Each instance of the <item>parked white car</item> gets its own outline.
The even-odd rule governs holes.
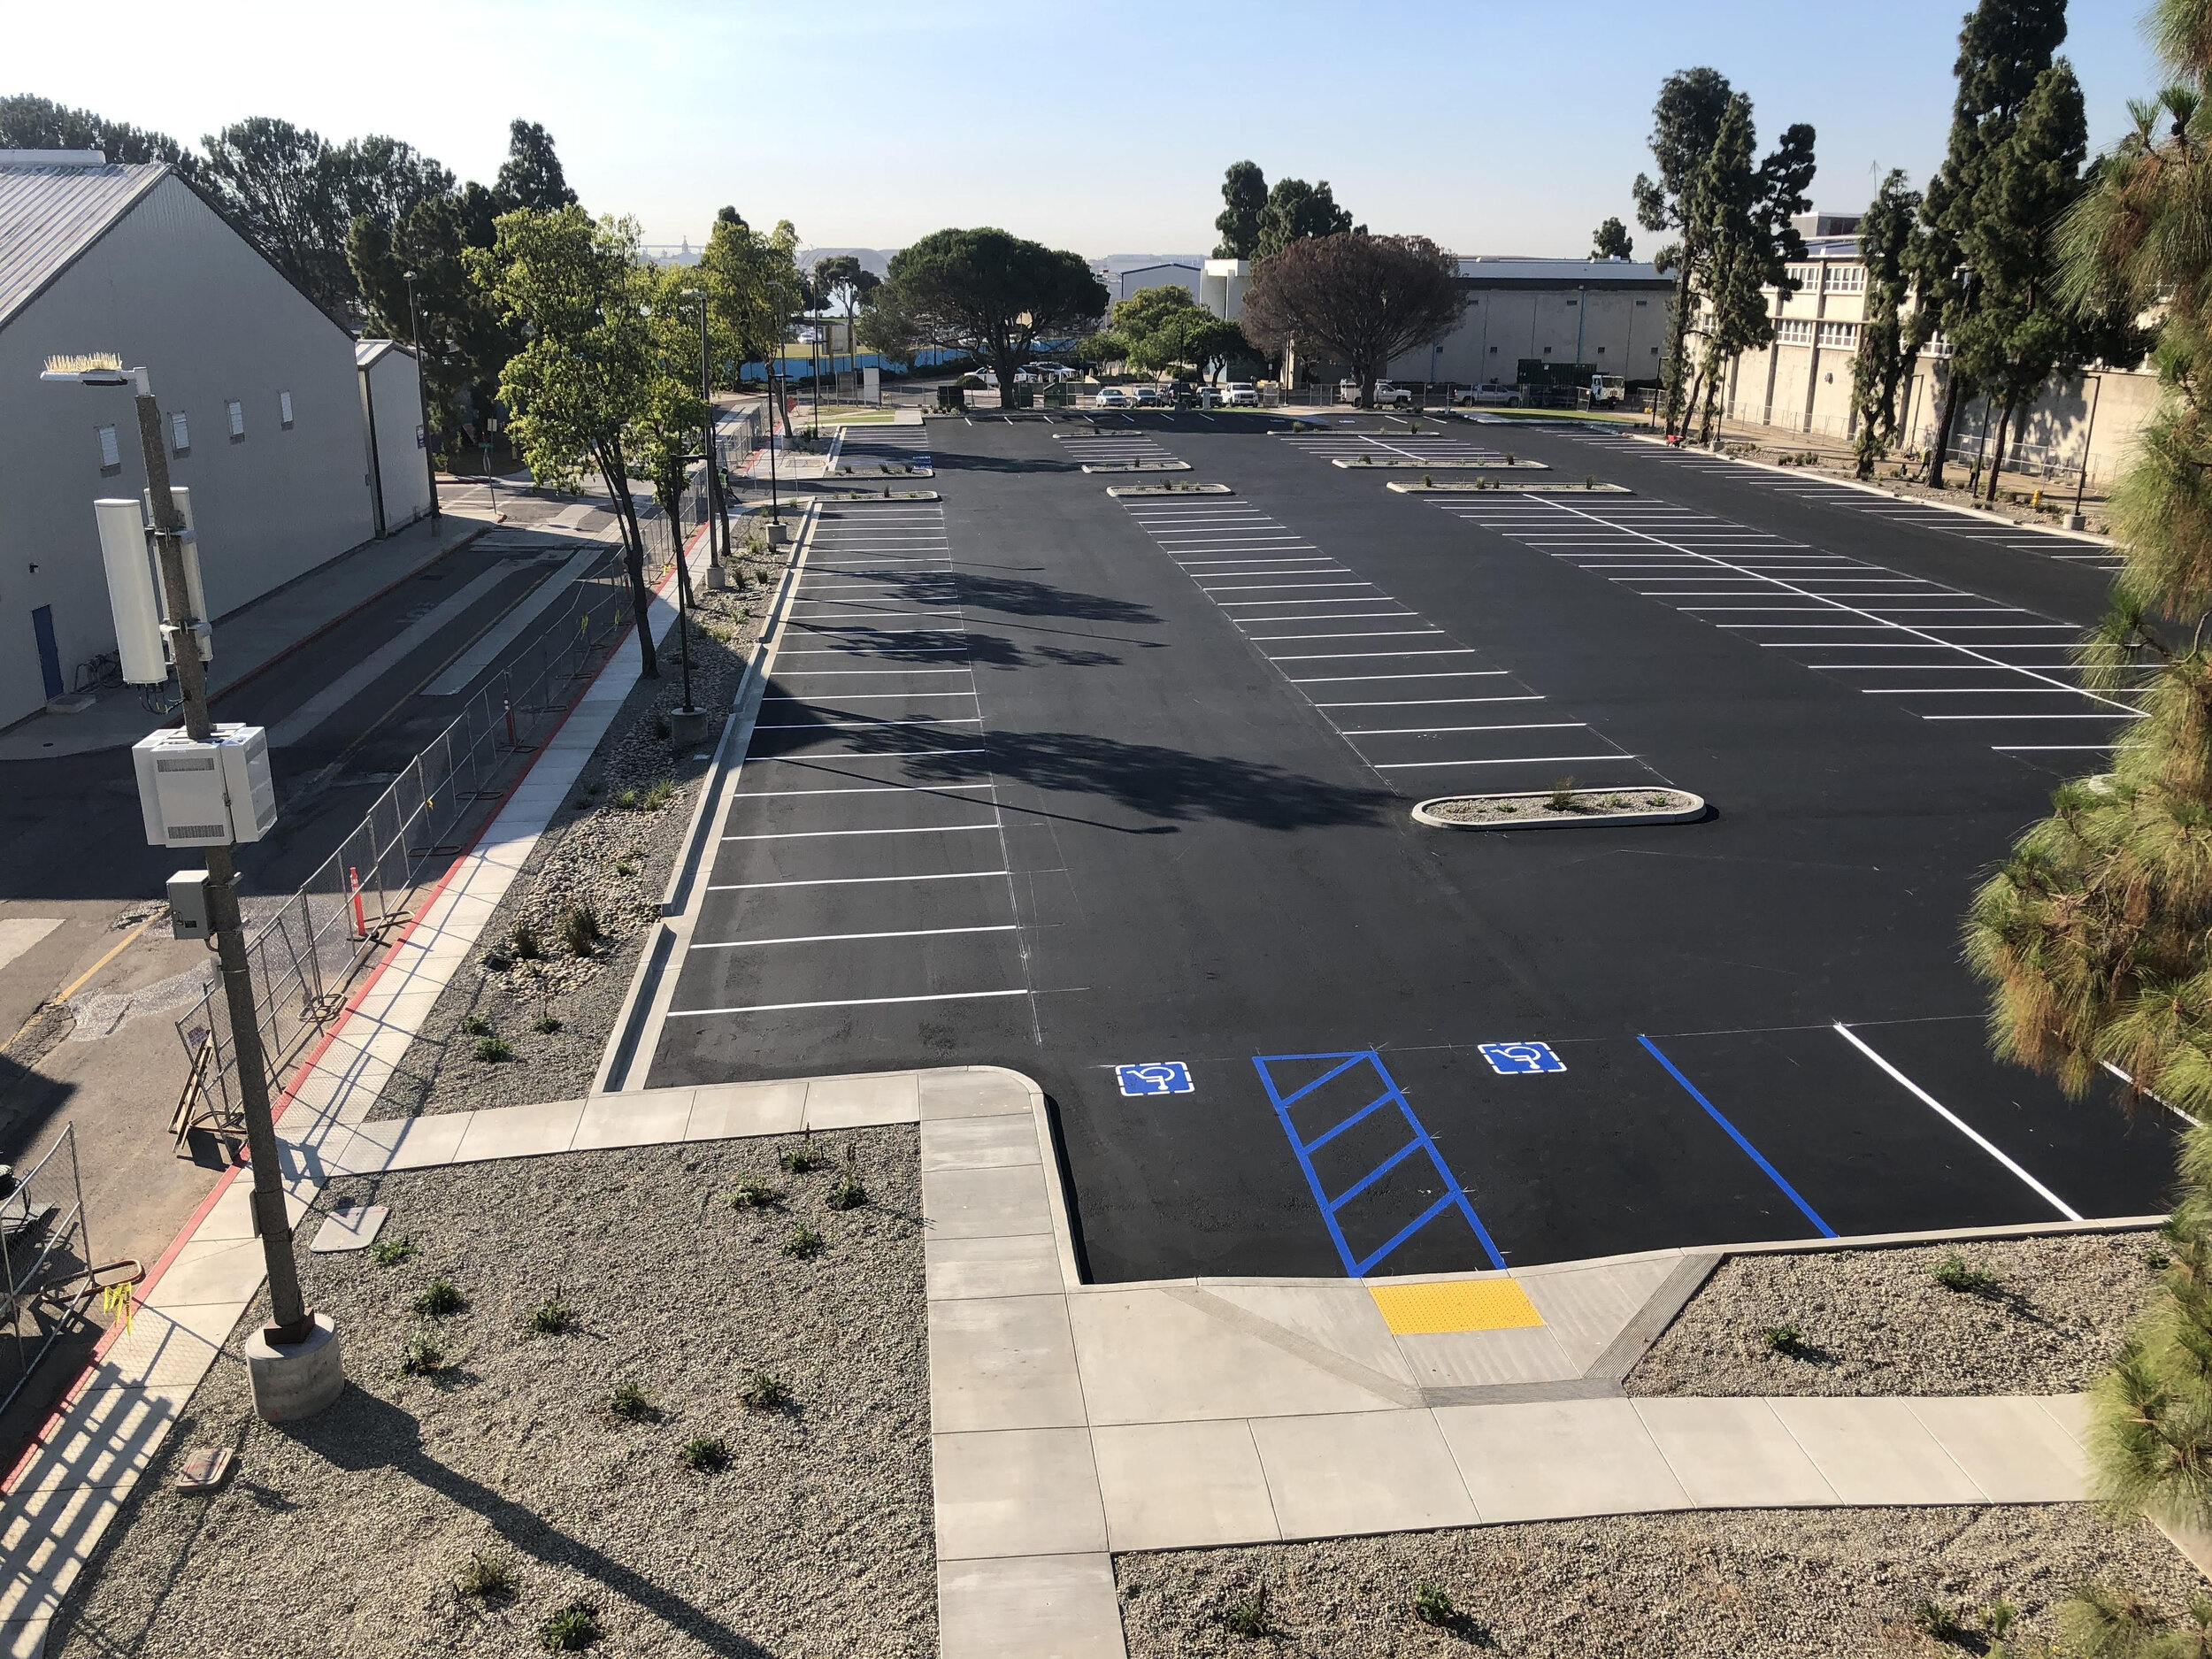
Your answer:
[[[1120,387],[1110,386],[1102,388],[1096,394],[1094,401],[1095,408],[1123,410],[1132,407],[1132,401],[1127,393]]]
[[[1485,382],[1478,385],[1461,388],[1454,396],[1454,403],[1463,406],[1479,406],[1484,405],[1518,407],[1520,401],[1517,387],[1502,383]]]
[[[987,388],[997,388],[999,382],[995,371],[986,370],[971,371],[964,377],[964,380],[972,380]]]
[[[1222,405],[1227,407],[1258,406],[1259,399],[1256,384],[1248,382],[1231,382],[1221,389],[1220,399]]]
[[[1064,380],[1077,377],[1079,371],[1067,365],[1052,362],[1036,362],[1029,365],[1029,373],[1040,380]]]

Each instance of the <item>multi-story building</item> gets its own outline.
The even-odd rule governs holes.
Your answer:
[[[1727,420],[1847,442],[1857,433],[1851,372],[1866,313],[1866,269],[1860,252],[1856,216],[1815,213],[1795,220],[1806,242],[1806,258],[1787,267],[1793,291],[1766,290],[1775,334],[1770,347],[1740,355],[1726,370],[1719,403]],[[2093,369],[2085,374],[2055,379],[2030,409],[2017,415],[2005,447],[2008,468],[2069,476],[2086,460],[2092,480],[2111,476],[2155,403],[2155,372]],[[1939,338],[1921,352],[1901,396],[1906,448],[1924,451],[1934,443],[1949,373],[1948,347]],[[1950,455],[1968,465],[1993,440],[1998,411],[1975,398],[1954,420]]]

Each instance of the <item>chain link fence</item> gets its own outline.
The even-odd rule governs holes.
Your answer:
[[[514,778],[575,703],[630,620],[632,597],[619,541],[568,588],[435,738],[415,756],[311,877],[262,920],[246,943],[262,1049],[272,1096],[281,1075],[343,1006],[349,981],[400,924],[408,919],[423,880],[461,850],[495,809]],[[175,1025],[191,1067],[171,1129],[180,1141],[196,1125],[242,1133],[242,1108],[225,995],[219,978]],[[648,583],[654,584],[672,561],[672,537],[644,525]],[[694,513],[703,492],[695,489],[685,499]]]
[[[88,1252],[81,1181],[73,1125],[65,1125],[53,1146],[26,1174],[0,1178],[0,1277],[5,1286],[4,1322],[0,1322],[0,1385],[6,1388],[0,1412],[12,1406],[30,1376],[58,1339],[74,1328],[98,1291]]]

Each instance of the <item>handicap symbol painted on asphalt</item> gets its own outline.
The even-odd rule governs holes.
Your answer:
[[[1193,1093],[1194,1089],[1187,1064],[1179,1062],[1120,1065],[1116,1067],[1120,1091],[1124,1096],[1144,1096]]]
[[[1483,1043],[1479,1048],[1496,1073],[1507,1075],[1563,1072],[1566,1070],[1564,1064],[1546,1043],[1535,1041]]]

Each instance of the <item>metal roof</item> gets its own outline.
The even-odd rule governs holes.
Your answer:
[[[1466,256],[1458,259],[1461,280],[1489,284],[1564,284],[1665,286],[1672,280],[1659,273],[1650,263],[1630,260],[1587,259],[1501,256]]]
[[[4,327],[171,170],[162,164],[87,165],[75,152],[58,152],[48,162],[36,152],[12,152],[12,158],[0,165],[0,327]]]
[[[357,369],[366,369],[385,356],[393,353],[410,357],[414,356],[412,349],[405,344],[390,339],[362,339],[355,341],[354,348]]]

